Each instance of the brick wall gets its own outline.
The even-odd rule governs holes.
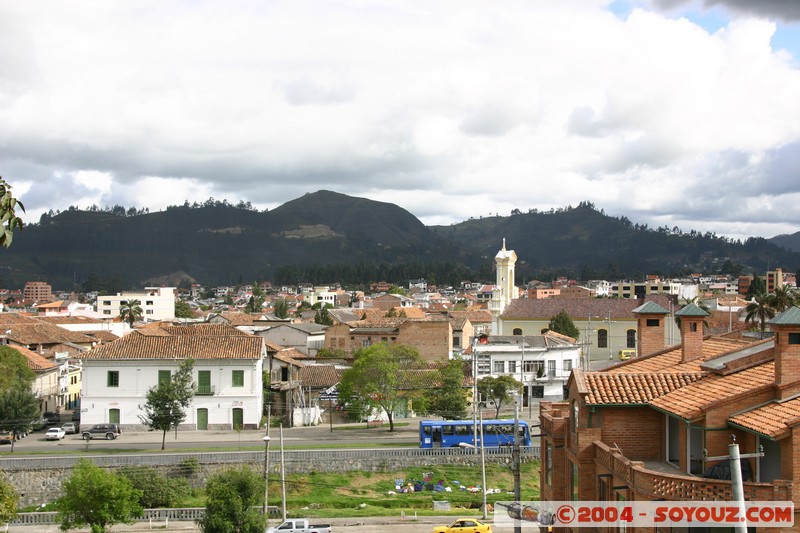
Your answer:
[[[662,315],[638,315],[638,333],[639,337],[638,352],[639,356],[650,354],[664,349],[665,345],[665,323],[666,317]],[[658,320],[658,326],[647,326],[647,320]]]
[[[445,320],[428,321],[410,320],[401,324],[397,342],[415,347],[423,358],[430,361],[439,361],[448,359],[453,350],[452,341],[452,327],[449,321]]]
[[[796,326],[788,326],[772,325],[771,328],[776,331],[775,338],[775,362],[776,384],[778,388],[779,398],[784,399],[798,392],[798,387],[793,387],[790,385],[800,383],[800,344],[788,344],[789,333],[796,333],[800,332],[800,327]]]
[[[626,457],[635,460],[659,460],[664,457],[665,425],[664,415],[648,407],[605,407],[599,410],[600,415],[594,423],[599,424],[602,430],[601,440],[611,447],[616,445]]]
[[[682,362],[687,362],[702,356],[703,352],[703,318],[689,317],[681,317],[682,353]]]

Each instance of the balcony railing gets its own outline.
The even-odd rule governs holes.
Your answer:
[[[195,396],[213,396],[215,393],[215,385],[197,385],[194,392]]]
[[[709,501],[732,501],[732,492],[731,481],[695,477],[687,474],[670,474],[647,469],[643,462],[629,459],[599,441],[595,441],[596,450],[595,459],[596,464],[606,469],[626,484],[632,491],[655,499]],[[771,483],[757,482],[744,482],[744,496],[747,501],[785,501],[791,499],[792,481],[777,480]]]

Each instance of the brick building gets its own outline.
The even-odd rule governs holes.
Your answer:
[[[329,349],[341,349],[350,354],[359,349],[383,342],[390,344],[398,343],[413,346],[424,359],[431,361],[448,360],[453,351],[453,329],[450,321],[446,317],[435,319],[430,318],[419,320],[404,318],[386,318],[374,320],[360,320],[331,326],[325,332],[325,347]]]
[[[743,483],[746,500],[800,502],[800,484],[792,481],[800,476],[800,308],[794,307],[769,321],[775,337],[754,342],[739,338],[703,336],[703,321],[707,314],[693,303],[675,314],[681,317],[682,344],[668,347],[661,342],[667,311],[654,304],[638,308],[640,347],[650,352],[602,371],[588,372],[575,370],[568,383],[568,398],[563,402],[541,404],[542,459],[541,464],[542,500],[629,501],[678,500],[731,500],[731,481],[710,478],[710,468],[718,463],[706,457],[727,456],[731,435],[739,443],[742,454],[751,453],[763,447],[764,457],[747,459],[751,477]]]
[[[52,289],[49,283],[41,281],[27,281],[23,289],[23,295],[24,299],[29,301],[46,302],[52,301],[53,299]]]

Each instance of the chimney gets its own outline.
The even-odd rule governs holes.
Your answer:
[[[637,356],[641,356],[654,353],[665,348],[665,321],[669,311],[652,301],[649,301],[631,311],[637,316],[638,324],[638,335]]]
[[[702,357],[703,353],[703,340],[704,332],[703,323],[706,317],[711,315],[694,303],[690,303],[674,314],[681,320],[682,352],[681,363],[685,363]]]
[[[778,390],[778,397],[782,400],[800,392],[800,308],[795,306],[782,313],[767,322],[774,333],[775,345],[774,351],[775,355],[775,385]],[[792,383],[796,385],[791,387]]]

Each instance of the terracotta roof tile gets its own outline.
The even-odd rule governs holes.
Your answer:
[[[738,372],[722,376],[711,374],[700,381],[689,385],[654,399],[650,402],[652,406],[680,417],[686,420],[692,420],[698,418],[711,404],[774,382],[774,362],[769,362]]]
[[[301,371],[301,377],[304,386],[315,388],[327,388],[336,384],[341,380],[341,376],[345,369],[337,368],[333,365],[305,365]]]
[[[761,406],[729,418],[729,422],[771,438],[781,438],[791,433],[791,427],[800,423],[800,398],[795,398],[784,402],[776,402]]]
[[[697,381],[705,376],[706,372],[686,373],[629,373],[583,372],[584,388],[589,391],[585,402],[590,405],[628,404],[632,405],[645,404],[654,399]]]
[[[259,337],[246,335],[212,336],[188,335],[150,335],[135,331],[115,341],[96,347],[81,354],[80,359],[84,360],[107,359],[129,360],[148,359],[260,359],[262,355],[263,340]]]
[[[715,337],[704,338],[702,356],[686,363],[681,363],[682,349],[680,345],[674,346],[663,351],[623,362],[607,369],[608,373],[653,372],[668,372],[673,373],[702,372],[700,365],[704,362],[722,355],[740,350],[754,343],[740,340]]]
[[[56,368],[60,366],[39,354],[31,350],[22,347],[9,345],[9,347],[16,350],[26,357],[28,367],[35,372],[48,371]]]
[[[223,324],[204,323],[200,324],[191,324],[176,326],[170,325],[162,326],[161,329],[172,335],[215,336],[247,336],[248,334],[229,324]]]
[[[7,329],[11,331],[7,334],[8,338],[19,344],[31,345],[42,344],[42,345],[63,343],[84,344],[90,344],[95,341],[80,332],[75,332],[50,324],[39,321],[32,323],[21,323],[8,325]]]
[[[507,306],[502,314],[503,319],[530,319],[549,320],[563,310],[573,319],[578,319],[593,316],[608,316],[612,319],[622,319],[637,320],[633,310],[647,302],[651,301],[665,308],[669,307],[670,298],[663,295],[655,295],[642,299],[607,299],[585,298],[557,298],[535,299],[525,298],[515,299]]]

